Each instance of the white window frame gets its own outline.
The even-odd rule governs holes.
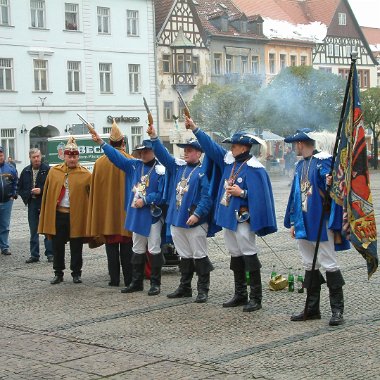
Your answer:
[[[45,0],[30,0],[31,23],[31,28],[38,28],[42,29],[46,27],[45,21],[46,9],[46,4]]]
[[[172,101],[164,101],[164,107],[163,105],[164,115],[164,121],[170,121],[174,120],[172,118],[174,109],[173,108],[174,106]]]
[[[252,55],[251,60],[251,68],[252,74],[259,74],[260,70],[260,65],[259,56],[257,55]]]
[[[347,25],[347,20],[346,13],[340,12],[338,14],[338,23],[340,26],[344,26]]]
[[[164,74],[170,74],[171,72],[171,55],[169,54],[163,54],[162,57],[162,69]],[[167,71],[165,68],[165,63],[167,63],[168,69]]]
[[[249,72],[248,65],[248,56],[241,56],[240,63],[241,61],[241,74],[247,74]]]
[[[10,24],[10,4],[9,0],[0,0],[0,25],[9,26]]]
[[[226,55],[225,66],[226,70],[226,74],[231,74],[233,73],[234,65],[234,57],[231,55]]]
[[[112,63],[105,63],[101,62],[100,64],[99,62],[99,81],[100,93],[105,94],[112,93],[112,87],[113,89],[112,82]]]
[[[276,54],[274,53],[269,53],[268,57],[269,73],[271,74],[275,74],[276,72]]]
[[[133,148],[138,145],[141,145],[143,138],[143,127],[141,126],[132,126],[131,129],[131,144],[132,148]]]
[[[137,10],[133,10],[127,9],[127,36],[130,37],[138,37],[139,35],[139,11]]]
[[[290,57],[290,66],[293,67],[297,66],[297,55],[295,54],[291,54]]]
[[[49,88],[48,79],[48,62],[47,60],[39,59],[34,59],[33,61],[34,75],[34,91],[39,92],[47,92]],[[45,86],[42,85],[45,80]]]
[[[283,53],[282,52],[279,56],[280,70],[281,70],[287,67],[287,55]]]
[[[134,94],[141,93],[141,65],[139,64],[128,64],[129,82],[129,90],[130,94]]]
[[[111,25],[110,18],[110,8],[104,7],[99,7],[98,5],[97,9],[97,13],[98,31],[99,34],[111,34],[111,30],[110,29]]]
[[[65,30],[78,31],[79,29],[79,4],[77,3],[65,3]],[[72,20],[68,20],[69,16],[74,16]],[[68,9],[70,8],[70,5],[72,9]]]
[[[15,160],[16,154],[16,129],[12,128],[3,128],[5,129],[0,129],[0,144],[3,148],[5,157],[9,157],[10,156],[14,158]]]
[[[221,75],[222,73],[222,54],[220,53],[215,53],[213,54],[214,60],[213,58],[214,64],[214,75]]]
[[[199,75],[200,60],[199,56],[192,56],[192,73],[195,75]]]
[[[81,92],[81,62],[79,61],[67,61],[67,68],[68,88],[68,92]]]
[[[13,74],[13,59],[11,58],[0,58],[0,91],[13,91],[14,89]],[[7,83],[10,84],[10,87],[7,86]]]

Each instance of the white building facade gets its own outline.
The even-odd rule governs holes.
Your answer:
[[[108,133],[114,117],[129,141],[129,151],[146,136],[147,116],[143,103],[145,97],[153,114],[156,115],[155,57],[154,48],[154,13],[152,0],[74,0],[67,2],[60,0],[0,0],[0,143],[5,149],[6,155],[15,158],[19,170],[29,163],[28,152],[31,147],[39,147],[44,156],[48,137],[84,133],[84,129],[78,117],[77,112],[94,125],[98,133]]]

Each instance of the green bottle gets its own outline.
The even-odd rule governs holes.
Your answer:
[[[301,270],[301,268],[298,269],[297,280],[297,289],[298,293],[304,293],[303,280],[304,282],[303,276]]]
[[[276,265],[274,265],[272,266],[271,279],[274,279],[277,275],[276,269]]]
[[[288,279],[288,291],[290,292],[294,292],[294,279],[293,268],[291,267],[289,268]]]
[[[250,272],[248,271],[246,271],[246,281],[247,285],[250,285]]]

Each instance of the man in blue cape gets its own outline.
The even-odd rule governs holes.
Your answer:
[[[213,141],[205,132],[196,127],[192,119],[186,118],[186,127],[192,130],[208,158],[212,160],[220,169],[222,173],[215,209],[215,223],[223,228],[225,243],[231,256],[230,268],[234,274],[235,293],[231,299],[223,304],[223,307],[233,307],[244,305],[243,311],[250,312],[258,310],[262,308],[261,264],[257,255],[258,251],[256,244],[256,235],[263,236],[277,231],[274,203],[270,180],[263,166],[255,157],[250,154],[250,150],[253,144],[259,144],[259,139],[248,133],[237,133],[222,142],[232,144],[229,152]],[[247,271],[250,276],[250,300],[247,304],[248,298],[246,276]]]

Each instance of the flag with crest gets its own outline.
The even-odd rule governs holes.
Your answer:
[[[370,184],[363,117],[359,95],[358,78],[355,62],[353,62],[349,78],[347,100],[343,106],[345,111],[336,159],[333,170],[333,183],[331,189],[331,196],[337,203],[343,206],[343,230],[355,248],[367,261],[368,279],[377,269],[378,265],[376,224]]]

